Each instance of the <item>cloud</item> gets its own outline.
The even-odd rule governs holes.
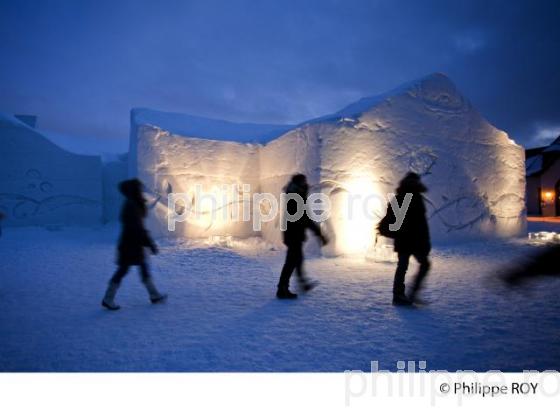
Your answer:
[[[534,132],[530,139],[531,145],[541,146],[550,144],[551,141],[559,137],[560,137],[560,124],[550,125],[536,124]]]
[[[509,133],[520,143],[532,143],[535,124],[560,124],[560,52],[560,10],[557,1],[484,1],[452,2],[440,0],[400,1],[265,0],[256,2],[246,0],[150,1],[60,1],[53,3],[23,0],[0,3],[0,54],[6,63],[0,64],[0,111],[38,114],[41,126],[66,135],[99,136],[100,152],[111,138],[127,141],[129,109],[138,106],[239,121],[292,123],[331,112],[361,97],[381,93],[411,79],[436,71],[445,71],[493,124]]]
[[[475,31],[471,30],[463,33],[460,33],[454,36],[453,41],[455,46],[459,51],[467,53],[473,53],[481,49],[485,46],[486,41],[483,33],[479,31]]]

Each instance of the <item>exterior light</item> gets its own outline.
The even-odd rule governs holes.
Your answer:
[[[551,202],[554,196],[554,193],[551,191],[543,191],[542,196],[544,201],[547,202]]]

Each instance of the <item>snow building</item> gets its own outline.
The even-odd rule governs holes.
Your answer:
[[[332,240],[323,253],[331,255],[364,253],[375,243],[375,226],[384,213],[387,194],[394,191],[400,179],[409,171],[419,172],[429,189],[426,198],[432,238],[435,243],[487,237],[520,235],[525,231],[525,175],[524,150],[503,132],[489,124],[445,75],[438,73],[410,82],[382,95],[364,98],[335,113],[291,126],[262,124],[240,124],[140,109],[132,109],[129,161],[129,173],[140,178],[152,194],[150,228],[160,234],[192,238],[219,236],[247,237],[260,236],[274,244],[282,243],[279,217],[263,223],[261,231],[254,232],[251,220],[239,221],[228,211],[211,218],[211,208],[201,210],[197,217],[178,224],[174,232],[168,230],[168,193],[186,193],[191,206],[207,196],[215,198],[212,209],[226,209],[244,200],[243,194],[272,193],[277,199],[292,174],[301,172],[307,175],[314,192],[324,193],[330,198],[331,215],[322,225]],[[272,205],[265,201],[258,205],[265,214]],[[224,192],[224,185],[241,187],[231,192]],[[195,185],[203,188],[195,193]]]
[[[0,113],[0,145],[1,149],[0,174],[0,212],[5,215],[1,223],[8,226],[82,224],[95,224],[101,222],[102,210],[102,177],[100,157],[74,154],[67,151],[54,144],[33,127],[37,119],[33,116],[13,116]]]

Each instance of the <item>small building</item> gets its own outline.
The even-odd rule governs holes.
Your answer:
[[[550,145],[526,150],[526,190],[527,209],[528,215],[553,216],[560,216],[560,135]]]

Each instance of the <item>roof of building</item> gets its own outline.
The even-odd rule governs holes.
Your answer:
[[[551,144],[547,146],[533,148],[525,150],[526,156],[526,177],[540,175],[549,169],[560,157],[560,135]]]

